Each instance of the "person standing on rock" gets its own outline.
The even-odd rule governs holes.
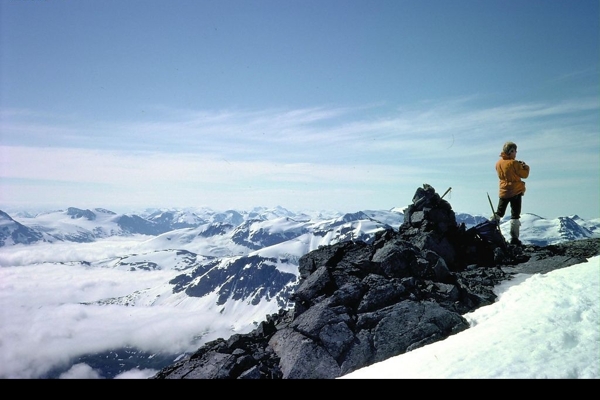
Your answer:
[[[504,145],[500,155],[501,159],[496,162],[495,167],[499,180],[499,199],[497,207],[492,219],[499,222],[505,214],[508,205],[510,204],[511,210],[510,228],[511,244],[518,245],[522,245],[519,239],[520,227],[520,217],[522,206],[522,197],[526,190],[525,183],[521,180],[529,177],[530,168],[525,162],[516,160],[517,152],[517,145],[513,142],[508,141]]]

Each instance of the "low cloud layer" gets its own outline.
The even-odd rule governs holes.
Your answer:
[[[10,258],[22,261],[20,245],[10,249],[3,246],[0,261],[0,375],[4,378],[35,378],[44,374],[60,360],[66,363],[79,356],[134,345],[140,349],[155,352],[163,351],[175,354],[195,350],[201,341],[230,336],[235,327],[226,322],[221,323],[210,314],[205,317],[198,310],[172,306],[151,306],[88,305],[83,303],[127,295],[136,291],[162,285],[180,272],[172,271],[126,271],[109,268],[93,268],[63,261],[52,263],[34,261],[35,256],[40,261],[49,254],[43,248],[37,255],[35,246],[29,246],[27,251],[32,255],[29,265],[10,266]],[[70,244],[72,257],[81,257],[83,248],[90,250],[85,259],[92,261],[112,256],[116,250],[107,243],[91,245]],[[78,377],[95,374],[87,366],[78,366],[64,377]],[[69,254],[69,245],[55,248],[60,253]],[[120,248],[123,243],[117,242],[116,247]],[[137,371],[142,375],[150,373]]]

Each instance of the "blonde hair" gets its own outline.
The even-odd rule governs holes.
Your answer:
[[[503,147],[503,153],[507,154],[507,155],[511,153],[513,149],[514,150],[517,151],[517,145],[513,142],[509,141],[505,143]]]

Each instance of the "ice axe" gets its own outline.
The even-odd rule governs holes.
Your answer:
[[[452,188],[450,186],[444,193],[441,197],[441,199],[443,199],[447,193],[451,191]]]

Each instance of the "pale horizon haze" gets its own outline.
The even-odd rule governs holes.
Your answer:
[[[600,218],[600,3],[596,0],[487,0],[292,1],[288,0],[176,0],[79,1],[57,0],[0,0],[0,209],[106,208],[118,212],[143,208],[208,207],[219,209],[281,206],[291,210],[337,210],[346,212],[403,207],[410,203],[416,189],[430,183],[440,194],[452,187],[446,198],[457,212],[491,215],[487,194],[496,206],[498,180],[493,167],[506,140],[518,144],[518,158],[531,165],[522,211],[546,218],[575,215],[588,219]]]

